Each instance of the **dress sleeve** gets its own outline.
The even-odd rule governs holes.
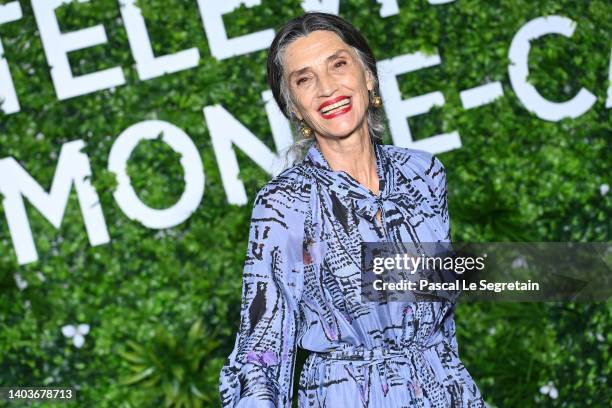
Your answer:
[[[432,175],[435,188],[435,201],[439,214],[442,226],[442,238],[444,242],[451,242],[450,217],[449,217],[447,197],[447,185],[445,168],[439,159],[435,156],[433,156],[434,164]]]
[[[459,354],[458,349],[458,345],[456,337],[455,312],[456,303],[452,303],[448,311],[443,323],[442,330],[444,335],[454,352],[458,356]]]
[[[299,325],[297,292],[303,264],[302,242],[304,233],[304,212],[297,209],[297,201],[290,186],[270,183],[257,193],[251,217],[247,252],[243,270],[240,323],[233,350],[225,362],[220,374],[220,396],[223,407],[254,408],[285,408],[291,406],[293,383],[293,373],[296,351],[296,336]]]
[[[439,212],[442,228],[442,242],[446,242],[451,243],[450,217],[448,212],[447,185],[445,168],[439,159],[433,155],[434,167],[432,172],[432,176],[434,180],[436,206]],[[444,335],[457,356],[458,356],[458,345],[456,337],[455,312],[456,304],[452,303],[445,317],[442,329]]]

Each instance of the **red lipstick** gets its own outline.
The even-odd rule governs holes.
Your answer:
[[[346,113],[352,109],[352,105],[351,98],[347,96],[343,95],[338,97],[331,100],[327,101],[320,105],[319,111],[324,118],[329,119],[333,118],[339,115]],[[330,113],[325,113],[321,112],[321,110],[331,105],[336,104],[339,102],[346,102],[347,99],[349,102],[343,105],[342,104]]]

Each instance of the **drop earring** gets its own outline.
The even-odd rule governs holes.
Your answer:
[[[371,92],[370,90],[371,103],[374,108],[379,109],[382,107],[383,101],[382,103],[382,98],[376,94],[376,93],[373,89]]]
[[[311,138],[313,133],[313,130],[309,127],[306,124],[304,120],[301,120],[300,123],[301,124],[300,128],[300,132],[304,138]]]

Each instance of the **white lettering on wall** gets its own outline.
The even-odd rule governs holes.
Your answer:
[[[518,98],[528,110],[540,118],[549,121],[558,121],[566,117],[575,118],[586,112],[596,101],[595,95],[583,88],[571,100],[559,103],[550,101],[541,96],[534,86],[529,83],[527,79],[529,74],[528,61],[531,41],[542,37],[548,34],[560,34],[571,38],[576,26],[574,21],[568,18],[554,15],[545,17],[539,17],[530,21],[520,28],[513,38],[509,51],[510,64],[508,69],[511,85]]]
[[[422,140],[413,141],[407,118],[423,114],[429,112],[433,106],[443,106],[445,102],[443,94],[437,91],[406,99],[402,99],[396,76],[440,64],[440,59],[438,55],[427,56],[420,52],[415,53],[403,55],[378,62],[377,67],[379,74],[380,83],[379,87],[389,122],[389,126],[394,145],[402,147],[421,149],[434,154],[447,151],[461,147],[461,142],[458,132],[454,131],[449,133],[436,135]]]
[[[1,39],[0,40],[0,108],[4,113],[9,114],[20,111],[20,107],[7,60],[4,57],[4,51]],[[0,25],[4,24],[4,23],[16,21],[22,18],[22,11],[18,1],[14,1],[0,6]]]
[[[609,76],[608,78],[609,82],[609,86],[607,91],[607,95],[606,108],[612,108],[612,48],[611,50],[610,60],[609,67]]]
[[[198,0],[199,9],[211,52],[216,59],[221,60],[240,55],[267,48],[271,43],[275,34],[273,29],[268,29],[234,38],[228,39],[227,34],[223,20],[223,15],[231,12],[238,8],[242,2],[248,7],[256,6],[261,4],[261,0],[226,0],[222,1],[204,0]]]
[[[379,13],[382,18],[384,18],[399,14],[400,11],[397,0],[377,0],[377,2],[381,4],[381,8]],[[456,0],[428,0],[429,4],[434,5],[438,5],[450,3]]]
[[[488,104],[503,96],[503,91],[502,84],[497,81],[460,91],[460,97],[464,109],[471,109]]]
[[[197,148],[189,136],[179,128],[170,123],[157,120],[149,120],[134,124],[120,134],[114,143],[109,154],[108,169],[116,174],[118,185],[113,195],[118,205],[127,217],[140,223],[149,228],[156,229],[170,228],[184,222],[198,207],[203,196],[205,177],[202,162]],[[132,152],[141,140],[156,139],[162,133],[161,140],[181,155],[180,163],[184,171],[185,190],[176,204],[169,208],[163,209],[155,209],[148,206],[141,201],[134,190],[127,172],[127,163]]]
[[[324,12],[336,15],[339,13],[339,0],[304,0],[301,2],[301,6],[304,11],[315,11]]]
[[[55,11],[60,5],[71,3],[71,0],[32,0],[32,7],[39,29],[41,39],[48,63],[51,68],[51,76],[58,99],[62,100],[125,84],[125,80],[121,67],[115,67],[76,77],[72,74],[68,56],[69,52],[106,43],[107,39],[105,30],[101,24],[88,28],[66,33],[61,32],[56,18]],[[79,0],[85,2],[89,0]]]
[[[172,73],[191,68],[196,67],[199,61],[200,55],[197,48],[192,48],[169,55],[155,57],[152,49],[149,35],[140,8],[136,7],[135,0],[122,0],[120,7],[121,14],[124,22],[132,54],[136,62],[136,68],[141,80],[148,80],[168,73]]]
[[[267,90],[262,93],[262,99],[265,104],[265,109],[277,150],[278,154],[277,158],[271,168],[271,174],[279,174],[286,166],[295,161],[295,157],[291,156],[286,164],[283,159],[282,159],[293,142],[293,136],[289,121],[285,118],[273,97],[272,90]]]
[[[397,0],[377,0],[377,2],[381,4],[381,8],[379,13],[381,17],[385,18],[388,17],[399,14],[399,7],[397,3]]]
[[[247,197],[244,185],[239,178],[239,165],[233,149],[234,144],[269,174],[274,175],[278,168],[280,157],[275,154],[256,136],[251,132],[220,105],[213,105],[203,108],[204,114],[208,127],[214,151],[218,164],[223,185],[230,204],[243,205],[247,203]]]
[[[0,160],[0,193],[4,196],[3,205],[9,229],[19,264],[30,263],[39,260],[23,199],[25,197],[57,230],[61,225],[73,182],[75,187],[90,244],[94,246],[109,243],[109,235],[97,192],[90,183],[91,171],[89,160],[86,154],[80,151],[86,144],[81,140],[77,140],[62,145],[55,174],[51,186],[50,193],[46,193],[42,187],[11,157]]]

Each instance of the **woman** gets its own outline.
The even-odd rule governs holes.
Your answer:
[[[224,407],[291,407],[296,346],[310,350],[299,380],[298,406],[303,407],[484,407],[480,392],[458,357],[454,320],[454,302],[364,302],[360,295],[361,242],[450,242],[450,227],[447,209],[445,171],[438,158],[424,151],[378,144],[382,128],[376,61],[361,34],[345,20],[330,14],[310,12],[288,22],[276,35],[268,55],[268,80],[279,108],[294,123],[299,123],[302,140],[296,143],[296,149],[306,148],[306,157],[271,180],[257,193],[252,214],[247,255],[243,273],[241,321],[235,345],[221,372],[220,389]]]

